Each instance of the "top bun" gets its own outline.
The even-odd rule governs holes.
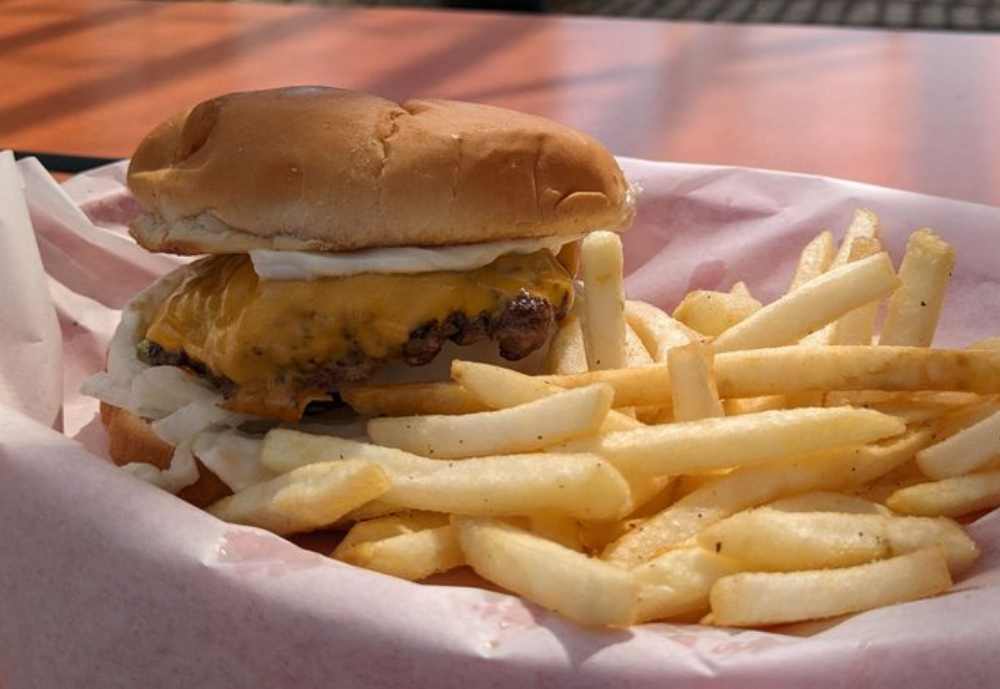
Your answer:
[[[146,211],[132,225],[133,236],[148,250],[188,254],[241,252],[256,248],[333,251],[406,245],[431,246],[578,233],[627,226],[632,214],[631,193],[615,158],[591,137],[543,118],[488,106],[435,99],[410,100],[399,104],[375,96],[340,89],[308,86],[229,94],[205,102],[162,123],[141,142],[128,170],[128,185]]]

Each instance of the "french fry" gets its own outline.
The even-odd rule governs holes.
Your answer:
[[[937,405],[925,405],[903,401],[868,405],[869,408],[897,418],[909,425],[924,423],[939,418],[946,413],[946,409]]]
[[[607,231],[591,232],[584,238],[581,250],[581,265],[585,296],[583,326],[589,370],[597,370],[621,368],[625,366],[625,299],[622,266],[623,262],[621,240],[617,234]]]
[[[719,579],[710,592],[710,602],[715,624],[723,626],[758,626],[817,619],[857,612],[932,596],[947,590],[952,582],[944,556],[939,548],[931,548],[877,562],[842,569],[785,573],[741,573]]]
[[[896,419],[870,410],[847,408],[808,408],[796,410],[778,410],[743,416],[716,418],[658,426],[650,426],[580,440],[563,446],[570,451],[595,453],[603,457],[627,474],[672,475],[701,472],[714,469],[757,464],[835,448],[862,444],[904,433],[906,425]]]
[[[829,335],[829,344],[836,345],[872,345],[875,323],[880,302],[875,301],[855,309],[846,314],[832,324]],[[854,262],[878,254],[883,250],[881,242],[875,238],[858,237],[852,241],[849,256],[849,262]]]
[[[571,313],[563,320],[551,341],[546,360],[546,370],[553,374],[571,374],[582,373],[588,371],[587,358],[582,323],[577,315]]]
[[[626,481],[611,465],[592,455],[576,455],[558,456],[525,454],[502,457],[488,457],[441,463],[447,466],[433,472],[401,478],[392,491],[381,499],[407,508],[479,516],[531,515],[544,510],[582,519],[607,520],[621,518],[631,510],[630,490]]]
[[[673,409],[671,405],[649,405],[651,406],[633,407],[630,408],[634,410],[636,419],[643,424],[650,425],[654,425],[673,422],[675,420],[673,414]]]
[[[434,512],[495,516],[527,515],[546,510],[587,519],[618,519],[633,509],[629,487],[619,472],[598,457],[591,455],[520,455],[476,458],[459,461],[433,460],[398,450],[330,436],[319,436],[283,429],[274,429],[266,436],[261,454],[262,464],[278,472],[324,460],[361,459],[380,466],[391,479],[392,487],[378,499],[351,514],[352,519],[368,518],[395,510],[423,510]]]
[[[422,580],[436,573],[444,572],[464,564],[464,558],[454,529],[450,524],[375,540],[359,542],[333,556],[347,563],[412,581]]]
[[[570,549],[581,552],[584,550],[580,535],[580,522],[573,518],[561,514],[548,512],[539,512],[528,517],[530,531],[540,536]]]
[[[829,231],[823,231],[807,244],[801,253],[794,275],[787,291],[790,292],[822,274],[830,267],[836,251],[832,235]]]
[[[674,495],[676,501],[718,480],[733,471],[729,469],[722,469],[702,473],[683,475],[677,477],[674,489]]]
[[[800,391],[798,392],[790,393],[783,396],[785,400],[785,407],[790,409],[806,407],[814,407],[823,406],[823,391]]]
[[[846,231],[845,235],[831,264],[832,269],[849,263],[851,248],[855,240],[861,238],[880,238],[881,232],[880,220],[874,212],[868,209],[856,209],[853,215],[852,220]]]
[[[883,504],[890,495],[900,489],[921,483],[925,483],[929,480],[919,469],[914,460],[910,460],[871,482],[856,486],[850,489],[851,493],[865,500]]]
[[[561,392],[562,388],[545,382],[537,377],[529,376],[509,369],[482,363],[456,360],[452,363],[451,372],[452,378],[477,398],[486,407],[492,409],[502,409],[524,404]],[[605,432],[641,427],[641,423],[619,412],[610,409],[600,429]]]
[[[901,555],[936,546],[940,547],[945,557],[952,575],[956,576],[968,570],[980,556],[979,548],[960,526],[951,519],[943,518],[913,517],[890,517],[886,519],[885,536],[893,555]]]
[[[725,416],[735,416],[785,408],[787,401],[785,395],[769,395],[769,396],[727,399],[722,402]]]
[[[772,510],[790,512],[832,512],[848,514],[867,514],[889,516],[890,512],[885,506],[857,496],[827,491],[815,491],[777,500],[768,504],[767,508]]]
[[[744,281],[737,281],[730,289],[730,295],[741,297],[748,299],[755,299]]]
[[[626,302],[625,314],[626,320],[640,338],[655,362],[663,363],[667,362],[667,353],[671,348],[702,340],[701,336],[660,309],[645,302],[630,300]]]
[[[405,508],[394,505],[379,499],[375,499],[350,512],[339,520],[332,526],[337,527],[346,527],[359,522],[375,520],[389,516],[393,516],[411,511]]]
[[[910,236],[899,273],[902,286],[890,299],[887,316],[879,340],[879,345],[902,346],[930,346],[937,326],[945,293],[954,265],[955,257],[953,248],[928,229],[921,229]]]
[[[316,435],[288,429],[277,428],[267,432],[261,449],[260,462],[264,467],[279,474],[283,474],[301,467],[321,462],[340,460],[362,460],[381,466],[390,476],[430,472],[442,467],[445,463],[437,462],[396,449],[383,447],[369,443],[334,436]]]
[[[817,456],[740,468],[679,499],[676,503],[624,534],[606,548],[601,557],[627,568],[633,567],[695,536],[710,525],[737,512],[773,501],[778,498],[814,490],[832,490],[862,485],[883,475],[913,458],[916,452],[930,442],[930,430],[908,431],[908,433],[884,444],[837,450]]]
[[[654,362],[649,352],[642,341],[631,326],[626,322],[625,327],[625,368],[635,368],[647,366],[653,364]]]
[[[208,512],[225,521],[261,527],[280,535],[309,531],[330,525],[355,508],[387,492],[391,485],[385,472],[377,465],[357,460],[310,464],[222,499],[207,508]]]
[[[725,398],[754,396],[820,390],[949,390],[988,394],[1000,390],[1000,352],[948,350],[901,347],[869,347],[841,346],[837,347],[786,347],[715,355],[715,372],[720,395]],[[649,379],[653,378],[656,366],[642,370]],[[620,403],[628,403],[626,396]]]
[[[792,344],[811,332],[864,305],[869,304],[889,295],[900,285],[887,254],[881,253],[870,257],[833,269],[780,298],[724,332],[712,343],[717,353],[754,349]]]
[[[629,513],[628,518],[633,519],[645,518],[660,512],[665,509],[676,500],[678,496],[676,492],[678,479],[684,477],[653,477],[652,489],[649,494],[644,493],[638,497],[636,490],[632,489],[633,509]]]
[[[838,390],[825,393],[823,400],[824,406],[854,406],[867,407],[871,405],[910,399],[910,395],[880,390]]]
[[[861,346],[815,347],[790,346],[716,354],[714,368],[720,396],[725,399],[824,391],[865,390],[907,391],[956,391],[989,394],[1000,393],[1000,350],[950,350],[907,347],[869,347]],[[369,415],[402,415],[483,411],[483,405],[460,386],[449,383],[354,387],[344,398],[360,412]],[[541,376],[541,380],[567,389],[602,382],[615,387],[615,407],[671,405],[671,387],[668,367],[662,363],[640,369],[621,369],[566,375]]]
[[[649,405],[664,405],[668,406],[672,404],[668,367],[664,363],[637,369],[619,369],[604,371],[594,371],[582,374],[558,376],[542,376],[543,381],[565,388],[573,388],[598,382],[607,383],[615,389],[614,407],[644,406]]]
[[[880,227],[878,218],[871,210],[857,209],[847,230],[845,236],[827,270],[841,267],[852,261],[851,252],[857,244],[870,240],[878,240],[880,233]],[[809,346],[826,346],[832,344],[833,332],[833,323],[812,333],[801,340],[801,344]],[[870,344],[869,340],[863,344]]]
[[[746,569],[757,571],[789,571],[848,566],[886,557],[900,555],[935,546],[942,548],[952,574],[958,574],[968,569],[979,556],[979,549],[958,524],[947,518],[897,517],[887,510],[863,513],[857,510],[847,513],[829,509],[809,511],[778,509],[779,503],[794,504],[795,498],[789,498],[766,507],[737,514],[708,528],[697,537],[702,547],[724,553],[744,564]],[[826,493],[842,500],[827,498],[824,508],[855,507],[842,501],[858,499]]]
[[[709,591],[718,579],[741,571],[741,564],[730,558],[696,547],[672,550],[634,569],[632,573],[639,585],[637,622],[668,619],[695,613],[702,615],[709,610]]]
[[[847,567],[887,557],[891,551],[886,536],[885,519],[879,515],[824,512],[790,512],[761,508],[736,514],[705,529],[696,537],[700,546],[738,560],[750,571],[790,571]]]
[[[609,385],[597,385],[564,391],[507,409],[464,415],[435,415],[371,419],[368,423],[367,431],[372,440],[380,445],[402,449],[422,456],[440,458],[458,458],[531,452],[596,432],[606,417],[613,398],[613,390]]]
[[[675,347],[668,352],[668,363],[671,376],[671,385],[673,416],[676,421],[686,421],[723,416],[724,412],[717,391],[713,373],[713,354],[711,349],[699,343],[693,343],[680,347]]]
[[[540,537],[495,520],[456,517],[453,522],[467,563],[482,577],[533,602],[585,625],[628,625],[634,621],[638,587],[630,573],[559,545]]]
[[[364,384],[340,386],[339,393],[344,402],[359,414],[366,416],[402,416],[420,414],[466,414],[484,411],[482,404],[474,397],[461,387],[450,383],[412,383],[406,384],[368,385]]]
[[[947,410],[965,407],[985,401],[982,397],[974,393],[960,392],[938,392],[934,391],[896,392],[881,390],[856,390],[854,391],[834,391],[825,393],[823,402],[825,406],[863,406],[867,407],[878,405],[908,404],[924,406],[935,406]]]
[[[1000,506],[1000,470],[995,470],[915,485],[897,491],[887,498],[886,503],[891,509],[899,513],[923,516],[942,516],[954,518],[982,510],[990,509]]]
[[[585,549],[590,553],[598,553],[610,543],[623,535],[633,526],[632,520],[615,520],[611,521],[580,521],[579,537]]]
[[[942,416],[933,423],[935,441],[940,442],[949,438],[968,428],[989,418],[1000,411],[1000,401],[993,399],[985,399],[980,402],[956,409]]]
[[[761,303],[754,299],[743,295],[705,290],[697,290],[688,293],[674,311],[673,318],[699,333],[708,336],[717,336],[743,321],[761,309]]]
[[[942,479],[963,475],[983,468],[995,458],[1000,456],[1000,411],[962,430],[943,441],[922,450],[916,456],[917,463],[923,473],[933,479]]]
[[[342,559],[346,552],[359,543],[376,541],[429,529],[450,525],[449,515],[429,512],[410,511],[394,515],[359,522],[353,525],[332,553],[332,557]]]

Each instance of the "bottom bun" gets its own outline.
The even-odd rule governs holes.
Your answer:
[[[118,466],[134,462],[148,463],[162,470],[169,468],[173,456],[174,446],[160,439],[153,431],[148,421],[124,409],[101,402],[100,415],[109,437],[109,455]],[[195,457],[195,461],[199,474],[198,481],[178,492],[178,497],[198,507],[205,507],[233,493],[229,487]]]

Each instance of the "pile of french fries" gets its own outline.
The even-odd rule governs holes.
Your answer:
[[[262,441],[261,462],[279,476],[225,499],[209,509],[223,519],[287,534],[326,528],[347,530],[333,558],[412,581],[466,565],[494,585],[586,625],[627,625],[663,619],[749,627],[826,618],[940,594],[973,565],[980,551],[956,520],[1000,505],[1000,338],[956,350],[930,349],[955,259],[952,248],[928,229],[913,233],[898,271],[880,243],[878,217],[859,209],[838,248],[827,231],[808,244],[785,296],[765,306],[740,282],[729,292],[693,291],[670,316],[653,305],[624,298],[621,240],[610,232],[591,233],[582,244],[582,294],[551,344],[547,375],[533,376],[474,362],[455,361],[451,383],[355,387],[342,391],[345,400],[369,419],[366,442],[275,428]]]

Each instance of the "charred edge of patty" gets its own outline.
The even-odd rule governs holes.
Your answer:
[[[557,322],[563,319],[568,311],[569,299],[568,294],[557,307],[545,299],[523,290],[496,312],[483,312],[472,317],[460,311],[453,312],[442,321],[434,320],[414,329],[402,347],[400,355],[403,361],[412,366],[428,365],[438,354],[448,340],[464,346],[488,339],[496,341],[502,358],[515,362],[544,346]],[[357,349],[344,357],[298,373],[295,377],[304,388],[334,391],[339,384],[363,381],[371,377],[387,361],[367,356]],[[213,374],[204,364],[193,359],[184,352],[171,351],[145,338],[137,348],[139,359],[152,366],[165,365],[185,368],[210,381],[228,398],[235,392],[237,385],[227,378]]]

